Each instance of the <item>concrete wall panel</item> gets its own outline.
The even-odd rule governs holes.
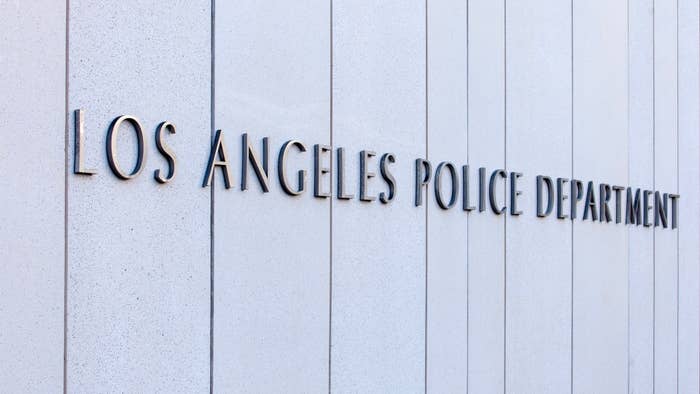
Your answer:
[[[52,1],[22,2],[2,1],[0,5],[0,88],[3,98],[0,104],[0,133],[3,141],[0,145],[0,213],[3,223],[0,227],[0,366],[0,387],[7,392],[60,392],[63,385],[64,256],[65,64],[66,11],[64,2]]]
[[[596,187],[595,196],[598,203],[600,195],[598,185],[602,183],[624,186],[629,182],[628,155],[628,69],[627,2],[623,0],[609,1],[573,1],[573,177],[585,182],[592,181]],[[595,221],[590,218],[582,222],[583,204],[579,204],[579,215],[573,227],[573,393],[617,393],[627,391],[628,344],[628,228],[622,223]]]
[[[700,137],[700,28],[699,23],[700,13],[698,1],[680,0],[678,12],[679,21],[678,52],[678,110],[679,122],[678,171],[680,202],[679,247],[678,348],[678,393],[700,392],[700,244],[700,226],[697,220],[700,216]]]
[[[214,201],[214,391],[221,392],[324,392],[328,390],[329,346],[330,199],[318,199],[313,197],[313,144],[330,144],[330,5],[327,0],[296,3],[281,1],[218,2],[215,12],[215,127],[223,131],[227,149],[232,159],[232,189],[225,190],[221,173],[217,173]],[[241,191],[241,135],[248,132],[250,145],[262,160],[262,137],[270,137],[270,192],[264,194],[251,166],[248,170],[248,190]],[[306,153],[290,150],[287,171],[296,188],[296,174],[299,169],[307,170],[307,189],[303,195],[292,197],[285,194],[278,180],[277,161],[280,148],[288,139],[296,139],[307,145]]]
[[[491,169],[503,168],[505,164],[505,117],[504,113],[505,87],[505,18],[504,10],[505,2],[496,1],[469,0],[468,5],[468,160],[471,171],[470,190],[472,205],[478,200],[478,167],[485,167]],[[469,363],[468,384],[470,392],[500,392],[504,390],[504,376],[505,262],[504,257],[505,219],[490,212],[479,213],[472,210],[469,219],[468,243]]]
[[[628,67],[629,83],[629,185],[638,188],[652,190],[654,185],[654,164],[653,157],[654,147],[653,78],[654,68],[653,53],[653,0],[641,0],[629,2],[629,63]],[[653,393],[654,350],[653,345],[654,319],[654,231],[642,226],[630,225],[628,229],[629,237],[628,259],[629,279],[629,391],[636,393]]]
[[[441,209],[433,197],[428,201],[427,310],[427,391],[435,393],[456,392],[467,392],[467,341],[468,337],[467,316],[467,212],[462,210],[462,190],[458,187],[456,205],[448,210]],[[427,39],[427,91],[428,157],[435,169],[442,162],[449,162],[455,166],[459,185],[461,185],[461,167],[467,160],[467,5],[465,1],[443,0],[430,0],[428,4]],[[450,174],[445,168],[441,183],[445,202],[449,203],[452,185]],[[433,194],[434,184],[429,188]]]
[[[536,176],[541,175],[571,179],[572,174],[571,43],[571,4],[563,2],[537,1],[509,1],[506,5],[506,116],[507,168],[524,174],[517,184],[523,195],[518,200],[519,209],[525,212],[519,216],[508,216],[506,223],[506,392],[560,393],[569,391],[571,386],[571,220],[556,219],[556,209],[546,218],[536,217]]]
[[[69,111],[85,110],[85,164],[98,170],[96,176],[70,175],[68,185],[68,307],[67,392],[124,391],[163,392],[201,392],[209,389],[209,331],[210,191],[199,186],[209,149],[210,99],[210,9],[208,1],[179,1],[165,7],[160,4],[135,1],[104,1],[100,2],[71,2],[69,13]],[[140,120],[144,130],[148,157],[141,175],[128,181],[119,180],[108,168],[105,151],[107,130],[112,120],[122,114],[134,115]],[[178,157],[177,175],[169,184],[159,185],[153,178],[154,169],[166,169],[167,162],[156,151],[154,138],[156,126],[163,121],[173,122],[177,133],[164,138]],[[123,166],[129,169],[135,163],[136,139],[132,126],[124,125],[120,132],[117,154]]]
[[[677,1],[669,0],[655,0],[654,5],[654,172],[654,183],[657,190],[670,193],[677,193],[678,189],[678,132],[677,25]],[[655,369],[654,384],[655,392],[677,392],[678,331],[678,231],[655,226],[654,231],[654,353]]]
[[[413,193],[414,159],[426,156],[426,75],[425,62],[426,30],[425,1],[401,0],[369,5],[352,2],[333,2],[333,145],[346,148],[346,185],[355,196],[352,200],[333,200],[332,235],[332,272],[331,389],[336,392],[425,392],[425,367],[426,205],[415,207]],[[387,206],[359,201],[359,152],[364,149],[395,153],[397,162],[390,168],[397,182],[396,199]],[[370,191],[375,194],[386,189],[379,178],[370,183]]]

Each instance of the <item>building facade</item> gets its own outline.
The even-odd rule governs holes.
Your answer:
[[[697,0],[549,0],[233,1],[0,1],[0,130],[0,213],[0,387],[7,392],[61,392],[530,393],[699,393],[700,372],[700,9]]]

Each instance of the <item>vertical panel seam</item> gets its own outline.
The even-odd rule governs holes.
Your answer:
[[[627,183],[631,183],[632,150],[630,147],[632,139],[631,134],[631,118],[632,114],[631,105],[631,72],[630,27],[630,11],[629,0],[627,0],[626,5],[627,31],[627,106],[627,144],[628,148],[627,155]],[[631,373],[630,369],[631,359],[631,276],[631,245],[630,240],[631,228],[626,230],[628,242],[627,247],[627,366],[627,392],[630,393],[631,379]]]
[[[571,222],[571,243],[570,252],[571,250],[570,263],[571,270],[570,277],[570,284],[571,288],[570,293],[570,369],[570,393],[573,394],[574,382],[574,231],[575,223],[572,217]],[[575,137],[574,132],[574,0],[571,0],[570,5],[570,57],[571,91],[570,95],[571,117],[571,148],[570,152],[571,160],[571,180],[574,181],[574,141]]]
[[[466,317],[466,342],[467,346],[466,367],[466,393],[468,394],[469,390],[469,371],[470,337],[469,333],[470,323],[470,307],[469,309],[471,298],[469,292],[469,275],[470,265],[469,260],[470,250],[469,241],[470,237],[469,216],[467,214],[466,223],[466,262],[467,266],[466,273],[466,294],[467,298]],[[470,60],[469,51],[469,0],[465,0],[466,6],[466,19],[465,23],[466,45],[466,76],[465,80],[466,84],[466,153],[467,165],[469,165],[470,158],[469,151],[469,120],[470,116],[469,109],[470,98],[469,91],[469,58]],[[467,182],[466,178],[463,182]]]
[[[679,171],[679,138],[680,133],[679,120],[680,109],[679,104],[679,78],[680,80],[679,68],[679,0],[676,0],[676,194],[680,194]],[[679,256],[679,237],[680,229],[676,229],[676,394],[679,390],[679,318],[680,310],[679,306],[680,288],[680,275],[679,271],[680,267]]]
[[[503,381],[503,392],[506,393],[507,387],[507,240],[507,213],[505,213],[503,220],[503,270],[503,361],[503,373],[502,377]],[[504,34],[503,39],[503,93],[503,150],[504,158],[503,156],[504,169],[507,168],[507,0],[503,0],[503,30]],[[507,199],[507,193],[505,193],[504,200]]]
[[[332,383],[332,375],[331,371],[332,365],[332,320],[333,294],[332,290],[333,284],[333,198],[331,197],[329,203],[329,298],[328,353],[328,392],[331,393]],[[329,59],[329,126],[330,146],[333,147],[333,0],[330,0],[329,20]],[[334,174],[332,164],[329,170],[329,174],[331,178],[331,185]],[[331,158],[333,152],[331,150]]]
[[[652,0],[652,164],[653,168],[652,173],[652,187],[656,191],[656,42],[655,38],[656,34],[656,27],[655,9],[656,1]],[[652,282],[653,286],[652,297],[652,393],[655,393],[656,386],[655,382],[656,374],[656,286],[656,229],[652,227],[652,268],[653,278]]]
[[[215,222],[214,218],[215,200],[215,182],[213,182],[210,191],[210,323],[210,333],[209,366],[210,394],[213,394],[214,384],[214,310],[215,304],[214,291],[215,277],[214,279],[215,257]],[[216,0],[211,0],[210,6],[211,10],[210,21],[210,109],[210,139],[213,138],[215,131],[215,6]]]
[[[428,205],[429,207],[428,198],[429,193],[426,193],[425,218],[425,229],[424,233],[425,239],[425,295],[424,334],[424,392],[427,393],[428,379],[427,381],[428,373],[428,247]],[[425,24],[425,84],[425,155],[427,161],[428,159],[428,130],[429,126],[428,119],[428,0],[424,4]]]
[[[69,83],[69,0],[66,0],[65,7],[65,73],[64,98],[65,102],[64,111],[65,122],[64,151],[64,251],[64,255],[63,318],[63,393],[67,393],[67,354],[68,300],[68,192],[69,156],[68,152],[69,138],[69,120],[68,105],[69,93],[68,94]]]

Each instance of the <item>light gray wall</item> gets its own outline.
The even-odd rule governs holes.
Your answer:
[[[5,98],[0,106],[0,214],[0,387],[11,392],[331,392],[697,393],[700,371],[700,91],[698,2],[690,0],[501,1],[395,0],[375,4],[349,1],[177,1],[167,6],[134,1],[69,2],[0,1],[0,90]],[[540,174],[680,193],[680,227],[674,230],[535,217],[535,176]],[[471,200],[476,203],[477,167],[521,172],[520,216],[461,211],[461,189],[456,207],[447,211],[438,208],[432,193],[422,207],[412,205],[415,158],[471,165]],[[104,146],[110,121],[123,113],[136,116],[145,130],[148,157],[140,177],[118,181],[108,167]],[[359,202],[359,152],[363,149],[395,153],[396,200],[389,204]],[[346,186],[356,199],[313,198],[313,144],[345,148]],[[245,131],[260,157],[262,137],[270,137],[270,193],[263,193],[250,167],[247,190],[241,191],[241,134]],[[277,152],[287,139],[300,139],[308,151],[291,153],[287,171],[308,170],[306,194],[286,196],[278,185]],[[221,129],[231,162],[232,189],[225,189],[218,169],[213,187],[201,188],[214,131]],[[156,149],[154,132],[162,121],[173,122],[177,134],[165,136],[178,159],[177,178],[165,185],[155,183],[152,172],[167,165]],[[91,176],[73,174],[74,111],[85,114],[85,164],[98,172]],[[135,138],[128,125],[120,131],[118,156],[126,169],[134,164]],[[326,180],[336,195],[336,151]],[[505,201],[511,185],[500,183],[499,200]],[[369,189],[375,195],[384,185],[374,178]],[[377,155],[369,166],[379,176]]]
[[[110,1],[106,2],[71,2],[69,7],[68,110],[83,109],[85,113],[85,164],[98,170],[94,176],[68,176],[67,285],[67,369],[66,388],[68,392],[120,391],[165,392],[203,392],[209,388],[210,256],[210,191],[199,186],[208,151],[210,112],[210,7],[207,1],[181,1],[165,7],[161,4],[135,1]],[[117,180],[108,167],[105,152],[107,130],[112,119],[123,114],[133,115],[139,119],[144,129],[148,156],[143,173],[130,181]],[[156,126],[166,119],[175,125],[177,134],[164,137],[178,157],[177,177],[167,185],[156,184],[152,172],[167,165],[157,153],[154,138]],[[119,135],[119,161],[126,170],[134,166],[135,138],[130,126],[125,125]]]
[[[468,266],[463,262],[467,260],[468,246],[468,223],[462,214],[441,209],[434,203],[432,195],[428,204],[427,228],[427,262],[437,262],[426,266],[427,321],[426,332],[426,368],[427,390],[433,392],[466,392],[467,386],[469,346],[468,293]],[[467,78],[467,8],[466,2],[458,4],[448,0],[429,2],[427,10],[428,14],[427,27],[428,34],[427,71],[427,108],[428,156],[436,167],[442,161],[454,162],[459,177],[461,171],[460,164],[465,163],[468,155]],[[452,185],[449,173],[445,173],[442,183],[445,198],[449,199]],[[460,209],[462,199],[458,199],[454,210]]]
[[[678,156],[678,79],[677,34],[678,8],[675,2],[655,0],[654,5],[654,148],[653,156],[655,188],[674,191],[678,189],[678,160],[667,160]],[[678,354],[679,344],[677,336],[678,332],[678,233],[666,232],[654,229],[654,386],[655,392],[671,392],[677,390]]]
[[[574,1],[573,16],[573,140],[572,157],[574,178],[620,185],[628,184],[628,131],[634,133],[628,126],[627,31],[627,13],[626,0],[602,1]],[[573,223],[572,325],[573,393],[608,392],[623,392],[627,391],[628,326],[628,292],[625,285],[628,280],[628,267],[635,263],[628,260],[628,228],[587,221]]]
[[[248,171],[249,190],[241,191],[241,167],[239,159],[233,160],[233,188],[226,190],[218,172],[213,200],[214,214],[213,279],[214,283],[213,386],[215,392],[283,392],[290,389],[300,392],[327,392],[328,379],[330,284],[330,199],[315,199],[310,192],[298,197],[286,196],[279,187],[276,157],[281,145],[288,139],[298,139],[307,145],[307,153],[299,154],[292,149],[287,171],[296,188],[296,174],[299,168],[312,169],[313,143],[330,144],[330,34],[330,4],[325,1],[250,1],[216,3],[215,26],[214,126],[226,133],[226,145],[232,157],[240,157],[242,131],[249,133],[251,144],[262,160],[261,138],[270,137],[270,193],[263,193],[251,167]],[[313,187],[310,178],[306,187]]]
[[[358,197],[359,150],[370,149],[395,153],[397,162],[392,168],[397,182],[396,200],[387,206],[353,200],[332,202],[332,289],[330,377],[331,390],[338,392],[411,392],[424,390],[426,321],[426,209],[413,207],[412,201],[413,159],[427,154],[426,106],[425,3],[419,0],[392,0],[375,7],[359,2],[334,2],[332,14],[333,49],[332,58],[332,127],[333,145],[347,148],[347,186]]]
[[[471,215],[468,219],[467,257],[468,283],[466,290],[468,297],[468,370],[467,385],[471,392],[502,392],[504,387],[505,349],[505,218],[492,215]],[[468,148],[467,161],[474,172],[480,167],[495,169],[505,166],[505,2],[494,2],[487,0],[467,2],[468,25],[467,104],[468,127],[467,132]],[[476,193],[477,181],[475,176],[471,181],[472,201],[477,201]]]
[[[654,49],[653,45],[654,29],[653,0],[630,2],[629,13],[629,45],[628,49],[629,63],[628,71],[629,91],[629,130],[634,130],[634,138],[629,138],[629,182],[651,190],[654,185],[654,161],[650,159],[654,151]],[[628,265],[629,275],[628,289],[629,303],[629,332],[628,336],[629,352],[629,391],[637,393],[652,393],[654,377],[654,350],[652,345],[654,337],[654,232],[643,228],[635,227],[629,229],[629,262],[635,262]]]
[[[66,86],[66,7],[61,2],[45,1],[30,2],[0,1],[0,100],[0,212],[2,219],[0,226],[0,366],[0,387],[9,392],[41,392],[60,391],[63,384],[64,275],[65,232],[64,227],[65,200]]]
[[[526,213],[519,217],[507,217],[505,246],[506,344],[505,374],[506,392],[560,393],[569,391],[571,386],[572,334],[572,223],[568,220],[541,220],[532,213],[536,203],[535,176],[539,174],[572,178],[572,143],[575,132],[572,128],[572,94],[571,5],[564,2],[539,1],[510,1],[506,3],[506,102],[506,167],[525,173],[521,182],[523,193],[520,204]]]
[[[679,206],[688,218],[700,217],[700,181],[698,174],[700,159],[700,119],[698,115],[700,108],[700,68],[697,62],[700,57],[700,44],[696,41],[700,35],[700,27],[698,23],[700,8],[698,1],[683,1],[678,3],[678,165],[679,193],[684,197]],[[700,251],[697,246],[699,242],[700,222],[690,219],[678,234],[679,255],[678,277],[678,392],[700,392],[700,381],[698,371],[700,367],[699,346],[700,319],[697,317],[700,306],[698,277],[700,279]]]

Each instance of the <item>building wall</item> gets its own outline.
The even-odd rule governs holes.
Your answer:
[[[697,393],[700,389],[700,11],[697,0],[519,1],[390,0],[376,4],[353,1],[177,1],[167,5],[135,1],[0,1],[0,90],[5,98],[0,105],[0,214],[0,387],[9,392],[318,392]],[[536,217],[536,174],[680,193],[678,229],[587,221],[577,220]],[[414,204],[415,164],[417,158],[430,160],[434,170],[443,160],[470,167],[472,190],[478,186],[477,168],[520,172],[519,216],[462,210],[462,193],[450,211],[439,208],[431,185],[421,207]],[[105,147],[111,122],[120,114],[137,117],[145,135],[147,157],[141,174],[128,181],[116,178],[109,166]],[[360,151],[371,150],[372,196],[386,190],[377,166],[384,152],[395,155],[396,198],[389,204],[359,201]],[[247,170],[248,189],[242,191],[241,134],[247,133],[252,150],[262,159],[262,137],[269,137],[269,192],[265,192],[252,169]],[[277,157],[282,143],[296,138],[308,148],[304,154],[292,149],[286,166],[293,188],[298,168],[307,170],[305,194],[288,196],[280,187]],[[231,188],[225,188],[222,168],[215,169],[213,186],[203,186],[209,154],[219,129],[230,159]],[[157,184],[153,171],[167,172],[168,163],[156,148],[155,131],[164,120],[173,123],[175,132],[162,137],[178,158],[174,180]],[[331,145],[323,186],[333,197],[314,198],[314,144]],[[132,127],[126,124],[117,137],[119,163],[128,172],[138,151]],[[82,166],[96,171],[95,175],[76,174],[75,122],[79,108],[83,118]],[[338,199],[338,151],[345,148],[345,189],[354,199]],[[510,204],[511,181],[499,183],[497,202]]]

